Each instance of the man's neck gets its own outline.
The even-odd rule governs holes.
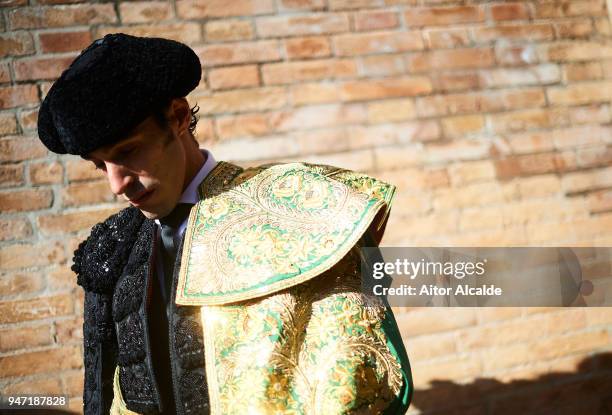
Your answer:
[[[194,145],[194,151],[189,151],[186,155],[186,171],[185,180],[183,184],[182,191],[184,191],[194,178],[198,172],[206,162],[206,158],[207,156],[196,147]]]

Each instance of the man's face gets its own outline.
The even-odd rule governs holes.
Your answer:
[[[185,179],[186,165],[185,149],[182,142],[171,128],[163,129],[153,117],[149,117],[140,124],[124,139],[114,144],[100,148],[88,154],[85,158],[92,161],[95,165],[105,173],[113,193],[123,198],[142,211],[145,216],[151,219],[164,217],[174,208],[180,197]]]

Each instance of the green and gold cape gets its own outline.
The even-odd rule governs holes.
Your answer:
[[[396,187],[366,175],[330,166],[304,163],[272,164],[246,169],[220,161],[199,187],[201,200],[192,208],[186,231],[176,295],[176,304],[200,308],[205,346],[205,359],[211,414],[398,414],[407,411],[413,392],[410,366],[391,308],[383,300],[362,293],[360,274],[360,246],[367,231],[377,244],[382,238]],[[121,398],[120,389],[116,387],[112,413],[130,414]]]

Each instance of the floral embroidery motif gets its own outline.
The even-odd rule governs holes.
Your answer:
[[[358,256],[353,250],[341,262],[325,273],[305,283],[257,301],[221,307],[207,306],[201,307],[207,354],[207,374],[210,387],[218,393],[211,397],[212,413],[233,414],[317,414],[363,413],[374,414],[382,412],[398,394],[403,381],[399,362],[387,347],[387,337],[381,326],[385,316],[385,306],[373,297],[369,298],[359,291]]]
[[[365,175],[327,166],[308,165],[301,163],[286,163],[263,168],[249,169],[237,174],[233,182],[227,184],[224,192],[211,191],[212,196],[198,203],[190,218],[186,235],[177,294],[177,303],[185,305],[211,305],[243,300],[275,292],[310,279],[333,266],[346,254],[370,225],[381,208],[388,210],[395,187]]]

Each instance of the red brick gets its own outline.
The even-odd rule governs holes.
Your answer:
[[[52,7],[27,7],[19,8],[8,11],[7,16],[11,30],[20,29],[31,29],[44,28],[65,27],[79,25],[90,25],[104,23],[115,23],[117,18],[112,4],[97,4],[93,5],[75,5]]]
[[[594,125],[586,125],[582,126],[578,126],[557,130],[554,131],[553,140],[554,138],[555,147],[562,150],[564,149],[597,145],[602,144],[609,140],[612,135],[612,127],[608,126]]]
[[[242,16],[247,16],[271,13],[275,12],[274,7],[273,0],[234,0],[230,2],[223,0],[211,0],[204,2],[197,0],[182,0],[176,3],[178,17],[185,19],[199,19],[213,17]]]
[[[102,221],[119,210],[118,209],[101,209],[90,211],[80,211],[76,212],[47,215],[42,215],[37,218],[38,226],[39,230],[45,235],[71,233],[88,229],[97,223]]]
[[[34,184],[45,184],[60,183],[63,178],[63,167],[59,161],[44,161],[42,162],[32,163],[30,166],[30,181]]]
[[[554,33],[553,26],[549,23],[536,23],[538,24],[500,25],[493,27],[484,27],[472,29],[473,38],[478,43],[506,40],[542,41],[554,39]]]
[[[210,96],[196,97],[202,112],[208,114],[230,112],[241,112],[279,108],[285,106],[287,102],[287,98],[283,87],[268,87],[266,88],[253,88],[218,92]]]
[[[277,41],[258,41],[256,42],[246,42],[218,45],[209,45],[194,49],[200,58],[203,66],[205,67],[243,63],[262,62],[281,60],[279,45]]]
[[[312,131],[300,131],[296,133],[295,137],[298,144],[299,152],[301,154],[317,154],[333,152],[339,152],[348,150],[349,146],[347,132],[342,128],[334,128],[330,129],[319,129]]]
[[[15,377],[40,373],[48,373],[55,374],[60,371],[70,369],[78,369],[83,365],[81,349],[78,345],[69,347],[64,347],[9,356],[0,357],[0,364],[5,367],[4,376],[9,377]]]
[[[479,72],[480,88],[493,88],[506,86],[529,85],[538,85],[559,83],[562,78],[561,71],[558,65],[554,64],[543,64],[520,68],[498,68],[487,70],[483,70]]]
[[[563,39],[566,38],[572,39],[583,38],[588,38],[592,36],[594,31],[594,27],[591,19],[573,19],[571,20],[558,22],[558,21],[553,24],[557,33],[557,38]]]
[[[582,62],[568,63],[563,66],[564,71],[564,76],[567,81],[576,81],[599,80],[604,78],[604,71],[601,62],[593,61],[589,62]]]
[[[35,53],[34,44],[31,34],[26,32],[12,32],[14,33],[0,34],[0,58],[4,58],[10,56],[15,56],[26,55]]]
[[[402,56],[398,54],[396,55],[387,54],[383,55],[372,55],[359,58],[361,62],[361,71],[360,75],[371,77],[384,76],[400,75],[404,73],[404,68]]]
[[[569,108],[571,123],[575,124],[596,123],[606,124],[612,120],[612,114],[610,111],[610,106],[604,103],[605,104],[596,104]]]
[[[329,6],[331,10],[350,9],[360,9],[380,7],[384,3],[384,4],[407,3],[412,5],[416,5],[416,0],[400,0],[402,1],[395,0],[391,1],[387,0],[384,2],[379,1],[381,0],[329,0]]]
[[[460,138],[468,136],[479,135],[483,133],[485,128],[485,117],[481,115],[465,115],[463,116],[459,116],[441,119],[441,121],[444,137],[449,138]]]
[[[83,3],[87,1],[85,0],[37,0],[37,4],[46,5],[67,4]]]
[[[197,124],[196,129],[194,133],[195,138],[200,144],[202,146],[206,147],[212,141],[217,140],[216,134],[213,127],[213,120],[209,118],[204,119],[200,119]]]
[[[0,88],[0,109],[5,109],[18,107],[30,104],[35,104],[39,102],[38,95],[38,91],[36,85],[17,85]]]
[[[377,32],[375,33],[369,33],[341,35],[334,38],[335,48],[336,54],[340,56],[351,56],[369,54],[388,53],[392,53],[416,50],[422,50],[424,47],[420,32]]]
[[[325,9],[326,5],[325,0],[280,0],[278,3],[279,11],[283,12],[284,11],[307,10],[321,10]]]
[[[546,44],[540,46],[539,53],[542,60],[546,59],[552,61],[578,61],[599,60],[612,58],[612,45],[599,41],[565,41],[561,42]]]
[[[604,16],[606,13],[606,2],[599,0],[563,0],[559,1],[541,1],[535,2],[535,18],[555,18],[573,16]]]
[[[11,78],[8,63],[3,63],[1,64],[0,65],[0,83],[5,83],[10,82]]]
[[[533,64],[539,61],[537,48],[533,45],[517,45],[505,42],[496,45],[495,52],[495,56],[498,64],[503,65],[522,66],[528,64]]]
[[[331,34],[349,31],[349,22],[347,14],[325,13],[313,13],[308,15],[292,16],[293,15],[282,16],[260,17],[256,19],[256,24],[257,32],[260,37],[284,37],[306,35],[310,35]]]
[[[74,272],[67,266],[61,266],[56,269],[52,271],[47,273],[47,287],[51,292],[56,291],[62,291],[71,290],[76,287],[76,276]],[[69,245],[67,249],[70,252],[74,252],[74,248],[73,250]],[[79,243],[81,240],[79,237]]]
[[[612,23],[608,17],[602,16],[603,17],[595,18],[593,19],[596,33],[601,35],[608,36],[612,35]]]
[[[474,112],[489,112],[521,108],[536,107],[545,105],[545,96],[542,90],[538,88],[523,88],[472,93],[464,93],[430,96],[417,99],[417,108],[420,115],[425,116],[445,115],[462,114]]]
[[[397,13],[390,11],[383,11],[378,10],[374,11],[367,11],[355,13],[353,16],[354,26],[356,31],[370,31],[375,30],[390,29],[398,27],[399,21]]]
[[[228,19],[230,20],[214,20],[206,23],[205,30],[205,37],[207,41],[225,41],[248,40],[254,38],[254,32],[252,22],[248,20]]]
[[[134,23],[157,22],[168,19],[172,17],[172,11],[171,4],[167,2],[157,1],[131,1],[127,3],[125,2],[120,3],[119,7],[119,11],[122,23]]]
[[[22,185],[24,182],[24,168],[23,164],[14,164],[10,165],[0,165],[0,187],[9,187]]]
[[[51,334],[49,325],[37,325],[38,326],[12,328],[0,330],[0,352],[5,352],[15,350],[47,345],[51,344],[53,340]]]
[[[592,147],[580,149],[577,150],[576,153],[577,162],[580,167],[587,168],[605,166],[612,165],[612,147],[608,146],[595,146],[597,147]]]
[[[7,0],[3,2],[2,6],[5,7],[9,7],[22,6],[27,5],[27,0]]]
[[[38,292],[45,288],[43,277],[40,273],[30,272],[16,272],[12,273],[0,273],[0,296],[4,297],[27,294]]]
[[[312,128],[336,126],[337,125],[359,123],[365,120],[365,111],[361,105],[349,105],[327,104],[321,105],[300,107],[290,110],[276,112],[268,115],[268,124],[271,130],[275,132],[294,130],[298,130],[307,125]]]
[[[361,126],[356,126],[348,128],[349,138],[350,136],[349,145],[351,149],[358,149],[380,147],[387,145],[398,143],[402,143],[401,146],[405,146],[408,151],[413,150],[404,143],[426,142],[441,138],[441,130],[437,122],[431,121],[413,121],[397,123],[378,125],[373,125],[365,127]],[[381,159],[384,168],[391,168],[392,161],[388,163],[387,159]],[[410,158],[406,158],[408,165],[415,157],[414,151]]]
[[[137,24],[125,26],[101,26],[94,30],[94,38],[103,38],[106,34],[120,32],[135,36],[144,37],[159,37],[171,39],[188,44],[192,44],[200,42],[202,37],[201,25],[199,23],[189,22],[169,23],[163,22],[155,25],[147,24]]]
[[[511,154],[525,154],[552,151],[554,150],[554,143],[550,131],[536,131],[534,132],[523,133],[507,135],[507,141]]]
[[[545,95],[543,90],[539,88],[525,88],[519,89],[518,89],[504,91],[498,94],[496,98],[500,99],[504,109],[513,109],[544,106],[545,102]]]
[[[60,32],[40,33],[39,36],[40,45],[42,53],[56,53],[76,51],[80,51],[88,46],[92,41],[91,33],[88,31],[75,31],[73,32]]]
[[[431,75],[434,92],[449,92],[467,90],[476,89],[480,89],[480,84],[479,73],[475,71],[469,71],[457,73],[453,72],[447,73],[439,73]]]
[[[593,213],[600,213],[605,212],[612,211],[612,190],[607,189],[588,194],[588,198],[589,210]]]
[[[479,68],[482,67],[492,67],[495,61],[493,51],[491,48],[471,48],[469,49],[441,50],[419,53],[406,57],[406,66],[409,71],[413,73],[422,72],[439,69]]]
[[[321,57],[326,57],[331,54],[331,50],[329,40],[325,37],[319,37],[314,36],[310,37],[306,37],[289,39],[285,40],[285,46],[287,53],[287,57],[290,59],[299,59]]]
[[[425,31],[424,36],[430,49],[443,49],[463,47],[469,46],[472,42],[466,29],[462,28],[455,28],[449,29],[445,28],[443,29],[434,29]]]
[[[12,240],[23,239],[28,237],[32,235],[32,228],[28,220],[24,218],[17,218],[13,219],[0,219],[0,240]]]
[[[355,61],[348,59],[327,59],[323,60],[314,60],[294,62],[289,62],[265,64],[262,67],[262,75],[264,83],[268,85],[282,84],[286,84],[305,81],[311,81],[325,79],[339,79],[356,77],[357,73],[357,67]]]
[[[368,104],[367,108],[368,114],[368,122],[373,124],[378,123],[402,121],[416,118],[416,112],[413,99],[394,99],[388,100],[376,101]]]
[[[0,321],[3,324],[27,321],[43,319],[54,317],[70,315],[73,313],[74,305],[72,294],[62,294],[53,296],[43,297],[27,300],[19,300],[0,302]]]
[[[528,5],[523,3],[508,3],[504,4],[494,4],[489,6],[489,10],[491,17],[494,21],[509,20],[526,20],[530,18],[531,13]]]
[[[416,7],[408,8],[404,14],[405,23],[410,27],[417,27],[443,25],[452,25],[466,23],[483,22],[485,18],[484,12],[482,8],[477,6],[460,6],[456,7],[442,7],[422,8]]]
[[[60,379],[56,378],[44,379],[31,379],[31,378],[24,381],[16,382],[12,382],[1,390],[6,394],[10,394],[15,395],[19,394],[46,395],[62,395],[62,389]]]
[[[489,125],[492,131],[496,133],[523,131],[531,129],[540,129],[560,127],[568,124],[569,120],[568,113],[566,108],[535,108],[537,109],[520,110],[516,112],[493,114],[489,116]]]
[[[4,212],[15,212],[36,210],[50,208],[53,202],[53,191],[46,189],[37,189],[35,190],[3,191],[0,195],[0,209]]]
[[[321,103],[334,102],[339,99],[339,93],[337,85],[333,83],[314,82],[314,83],[295,84],[290,87],[291,98],[294,105],[299,105]]]
[[[539,174],[565,171],[569,168],[573,167],[571,159],[569,161],[563,154],[557,153],[543,153],[539,154],[534,154],[515,156],[495,161],[496,173],[497,179],[504,180],[519,176],[525,176]]]
[[[17,133],[17,122],[13,113],[6,113],[4,114],[0,114],[0,136],[13,135]]]
[[[604,188],[612,187],[612,168],[608,166],[604,166],[603,168],[569,173],[562,177],[562,186],[565,194],[570,195],[596,190]]]
[[[103,173],[99,170],[96,170],[94,165],[92,162],[81,159],[75,159],[70,160],[66,161],[66,173],[68,181],[70,182],[95,179],[101,179],[105,177]]]
[[[78,317],[64,320],[60,320],[55,322],[57,341],[60,344],[65,344],[78,342],[82,342],[83,334],[82,330],[83,322],[83,317]]]
[[[64,70],[68,68],[76,56],[45,58],[31,58],[16,60],[13,64],[15,72],[15,79],[19,81],[30,80],[38,80],[45,79],[54,80],[59,77]]]
[[[86,205],[111,202],[115,199],[115,195],[111,192],[107,180],[90,182],[70,184],[62,189],[62,206],[67,207]]]
[[[72,405],[74,401],[80,400],[72,398],[73,397],[82,397],[82,393],[84,384],[84,377],[81,371],[62,372],[62,379],[64,387],[64,393],[71,397],[70,399],[70,405]],[[81,406],[76,406],[76,412],[82,408],[82,403]],[[74,411],[70,408],[71,412]]]
[[[571,105],[584,104],[598,102],[608,102],[612,92],[612,81],[604,81],[600,82],[584,82],[558,87],[551,87],[547,88],[547,92],[548,100],[551,105]]]
[[[210,70],[208,78],[211,89],[215,90],[220,89],[225,89],[255,86],[259,86],[260,82],[257,65],[246,65],[242,66],[235,66]]]
[[[38,108],[34,109],[21,109],[19,116],[19,123],[21,127],[24,131],[29,130],[35,130],[37,127],[38,112]]]
[[[429,93],[432,89],[429,79],[420,77],[412,78],[401,78],[378,80],[354,81],[344,83],[341,88],[341,99],[344,101],[350,101],[367,100],[408,96],[415,96]]]

